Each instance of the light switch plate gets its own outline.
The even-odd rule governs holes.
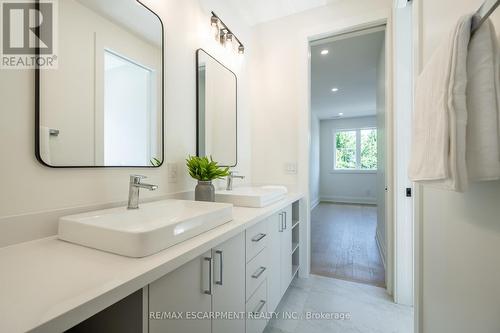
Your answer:
[[[178,178],[178,167],[176,163],[169,163],[167,164],[168,182],[171,183],[176,183]]]
[[[285,172],[288,174],[297,174],[297,164],[295,163],[286,163],[285,166]]]

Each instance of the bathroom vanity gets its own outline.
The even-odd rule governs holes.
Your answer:
[[[110,323],[116,324],[119,332],[262,332],[268,321],[257,314],[274,311],[299,268],[299,239],[304,226],[300,222],[301,207],[304,203],[300,194],[287,194],[284,199],[263,208],[233,207],[233,220],[150,256],[142,258],[130,258],[66,242],[53,237],[20,244],[0,249],[0,263],[2,270],[0,293],[1,332],[94,332],[111,332]],[[210,318],[210,313],[225,313],[229,315],[240,312],[246,314],[240,319]],[[186,320],[187,312],[196,319]],[[174,318],[174,313],[180,312],[183,317]],[[249,314],[258,319],[244,319]]]
[[[274,311],[299,269],[299,243],[305,241],[306,225],[300,221],[305,212],[303,196],[280,187],[243,187],[217,192],[217,204],[177,200],[162,200],[139,204],[139,187],[155,191],[157,185],[141,183],[142,176],[131,175],[128,208],[116,202],[82,214],[81,207],[59,221],[59,235],[0,248],[0,333],[34,332],[207,333],[261,333],[268,321],[266,313]],[[53,168],[160,168],[165,160],[165,72],[165,28],[159,16],[138,0],[120,0],[120,6],[93,0],[67,0],[59,3],[61,43],[59,53],[61,60],[57,71],[35,70],[35,156],[43,166]],[[236,74],[207,52],[199,48],[196,52],[197,156],[214,156],[220,166],[236,167],[238,163],[238,91]],[[55,235],[54,221],[61,216],[58,210],[52,214],[46,226],[35,214],[31,222],[43,229],[43,235]],[[110,183],[95,190],[104,190],[116,184]],[[239,42],[238,53],[245,51],[243,45]],[[307,255],[304,247],[301,256]]]

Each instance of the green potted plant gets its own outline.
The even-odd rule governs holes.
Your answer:
[[[186,162],[190,176],[198,181],[195,191],[195,201],[204,201],[215,202],[215,188],[212,181],[216,179],[221,179],[229,175],[229,168],[223,168],[218,166],[217,162],[213,161],[212,157],[205,157],[189,156]]]

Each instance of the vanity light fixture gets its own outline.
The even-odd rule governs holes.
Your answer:
[[[212,13],[211,22],[211,26],[214,31],[215,38],[224,46],[230,49],[234,48],[233,47],[233,43],[237,43],[238,47],[238,53],[243,54],[245,49],[243,44],[240,41],[230,30],[218,16],[213,12]]]
[[[211,18],[211,26],[214,27],[218,27],[219,22],[219,18],[215,15],[213,14]]]
[[[227,50],[232,50],[233,48],[233,39],[234,35],[230,32],[227,32],[226,34],[226,38],[224,46],[225,46]]]
[[[220,29],[219,32],[219,39],[218,37],[219,42],[223,45],[225,45],[226,41],[226,37],[227,31],[226,29]]]
[[[215,37],[213,38],[218,38],[219,36],[219,21],[218,17],[214,16],[212,16],[211,19],[211,23],[212,35]]]

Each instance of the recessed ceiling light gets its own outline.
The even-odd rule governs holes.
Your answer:
[[[342,116],[344,115],[344,113],[340,113],[337,115]]]
[[[337,92],[340,90],[337,88],[332,88],[332,92]]]
[[[321,51],[321,55],[327,55],[329,52],[329,50],[327,49],[325,49]]]

